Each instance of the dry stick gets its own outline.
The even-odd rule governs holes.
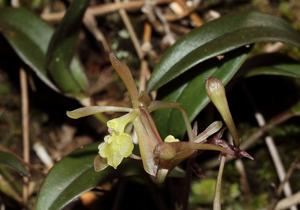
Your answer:
[[[165,41],[167,41],[169,45],[172,45],[176,40],[174,36],[171,31],[170,26],[168,22],[164,16],[160,8],[155,8],[155,12],[157,16],[161,22],[163,26],[165,34],[165,38],[164,36]]]
[[[146,90],[146,85],[147,81],[150,77],[150,75],[148,63],[144,58],[141,62],[140,69],[140,77],[139,82],[140,80],[139,91],[141,92]]]
[[[259,130],[255,131],[252,135],[248,137],[246,141],[241,145],[241,149],[243,149],[244,150],[249,148],[256,143],[256,141],[264,135],[269,131],[276,126],[285,122],[291,118],[296,116],[299,115],[298,113],[294,112],[290,109],[286,110],[272,118],[271,119],[268,123],[261,126]]]
[[[141,11],[142,9],[142,11],[146,16],[149,22],[151,22],[154,26],[158,26],[155,28],[159,28],[157,29],[159,32],[160,26],[159,24],[157,24],[156,16],[154,12],[154,7],[155,5],[153,0],[145,0],[145,4],[142,8]]]
[[[23,154],[23,159],[28,165],[30,162],[30,153],[29,132],[29,113],[28,92],[28,86],[27,75],[24,69],[20,67],[19,73],[20,77],[20,81],[22,110],[22,134]],[[28,201],[29,195],[29,188],[28,184],[29,180],[26,176],[23,179],[23,187],[22,196],[24,204],[26,205]],[[18,0],[12,0],[11,3],[14,8],[16,8],[20,6],[20,1]]]
[[[147,54],[151,51],[152,47],[151,41],[152,35],[152,28],[151,26],[147,21],[144,25],[143,40],[142,47],[141,45],[142,51],[146,54]]]
[[[192,7],[187,7],[185,3],[185,7],[184,4],[180,3],[180,6],[184,6],[181,8],[183,9],[183,13],[179,14],[174,14],[168,13],[170,14],[165,14],[164,16],[166,20],[172,22],[180,20],[188,16],[189,16],[194,13],[195,14],[197,13],[193,12],[198,8],[199,4],[200,3],[197,3],[191,6]],[[178,1],[177,2],[178,4]]]
[[[254,132],[243,142],[242,143],[240,147],[243,150],[245,150],[251,147],[263,136],[269,131],[276,126],[285,122],[293,117],[297,116],[300,114],[292,111],[289,108],[288,110],[281,113],[272,118],[268,123]],[[218,158],[205,162],[205,167],[210,168],[212,168],[218,166]],[[226,160],[231,160],[234,159],[230,157]]]
[[[284,179],[280,184],[277,190],[276,191],[275,199],[273,199],[273,200],[270,205],[269,204],[268,210],[274,210],[278,202],[278,199],[284,189],[285,184],[289,179],[293,173],[294,171],[297,167],[299,160],[296,158],[297,159],[293,161],[288,170]]]
[[[140,73],[140,80],[139,78],[140,83],[139,88],[140,92],[145,91],[146,89],[146,83],[147,81],[150,77],[150,73],[148,63],[144,56],[141,62]],[[148,54],[150,51],[152,47],[151,44],[151,40],[152,30],[151,26],[147,21],[144,25],[143,42],[141,48],[144,54]]]
[[[200,27],[204,24],[202,18],[195,12],[194,12],[190,14],[190,18],[192,23],[194,27]]]
[[[269,151],[270,154],[276,170],[278,177],[281,182],[285,179],[286,174],[285,169],[282,162],[281,158],[278,151],[273,139],[271,136],[266,136],[265,138],[265,142]],[[261,112],[256,111],[254,115],[259,126],[262,127],[266,125],[266,124],[265,120]],[[288,196],[292,195],[292,191],[290,185],[291,184],[287,181],[284,186],[284,193],[286,197],[290,197]],[[249,101],[255,111],[255,105],[253,100],[246,86],[242,86],[245,90],[245,92],[248,97]],[[296,206],[292,206],[291,208],[290,206],[290,210],[297,210],[297,208]]]
[[[242,160],[239,159],[235,161],[235,166],[237,170],[240,175],[240,179],[242,191],[245,195],[246,201],[249,202],[251,197],[250,195],[251,193],[250,194],[250,189],[247,176],[245,168],[243,163]]]
[[[89,12],[93,15],[96,16],[104,15],[113,12],[120,10],[118,9],[131,10],[136,10],[141,8],[145,5],[145,1],[137,0],[139,1],[120,2],[103,4],[89,7],[87,10]],[[41,14],[42,19],[43,19],[49,22],[57,22],[61,20],[65,14],[65,12],[59,12],[55,13],[45,13]],[[173,1],[171,0],[156,0],[155,3],[156,5],[165,4]]]
[[[139,41],[133,27],[125,9],[119,9],[119,13],[129,33],[131,39],[133,43],[135,49],[140,60],[143,59],[143,55],[144,56],[142,51],[141,48]],[[119,0],[115,0],[116,3],[119,3]]]
[[[284,167],[277,149],[273,139],[271,136],[268,136],[264,138],[266,143],[274,164],[280,181],[283,182],[285,178],[286,174]],[[264,126],[265,124],[265,120],[262,114],[258,112],[256,114],[255,112],[255,117],[260,127]],[[292,195],[292,191],[290,185],[291,184],[287,181],[284,186],[284,193],[286,197],[288,197]],[[297,210],[297,207],[295,206],[291,206],[290,209],[293,210]]]
[[[21,68],[20,71],[20,84],[21,90],[22,110],[22,129],[23,149],[23,158],[25,162],[29,164],[30,162],[30,155],[29,128],[29,110],[28,93],[28,89],[27,76],[25,70]],[[25,205],[28,201],[29,193],[28,178],[24,176],[23,195],[23,201]]]
[[[97,41],[101,43],[106,53],[109,53],[111,50],[109,45],[104,35],[100,29],[98,28],[96,20],[94,15],[89,11],[91,10],[87,10],[87,11],[85,14],[83,21],[88,30],[92,33]]]
[[[289,197],[283,199],[279,201],[275,209],[276,210],[283,210],[288,208],[294,205],[296,205],[300,203],[300,191],[296,193]]]

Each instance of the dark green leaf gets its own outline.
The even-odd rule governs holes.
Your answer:
[[[222,17],[214,21],[212,21],[199,28],[192,31],[177,42],[165,52],[153,73],[148,85],[148,90],[156,89],[177,77],[195,65],[208,59],[232,50],[242,46],[261,41],[282,41],[300,47],[300,35],[290,27],[288,23],[277,17],[272,16],[256,12],[245,12],[237,14]]]
[[[36,16],[32,13],[22,8],[15,9],[13,8],[0,8],[0,30],[17,53],[25,63],[33,69],[33,70],[42,81],[54,90],[59,91],[56,87],[48,77],[45,66],[45,56],[48,46],[48,44],[53,33],[53,29],[48,25],[42,21]]]
[[[289,77],[300,78],[300,64],[294,64],[296,63],[291,64],[287,63],[285,64],[280,64],[272,66],[259,67],[249,71],[246,75],[246,77],[249,77],[261,75],[265,75],[284,76]]]
[[[57,210],[61,209],[82,193],[91,189],[98,185],[115,177],[120,173],[129,175],[138,174],[140,169],[142,168],[137,161],[125,161],[115,170],[109,167],[100,172],[95,172],[93,163],[95,158],[98,153],[97,144],[93,144],[77,150],[66,157],[56,164],[54,166],[46,178],[39,193],[36,208],[36,210]]]
[[[11,152],[7,150],[0,147],[0,164],[2,164],[11,168],[15,170],[23,176],[28,176],[29,174],[28,170],[26,168],[24,163],[18,156]]]
[[[202,69],[202,71],[197,71],[197,75],[183,84],[178,88],[162,99],[165,101],[172,101],[180,103],[184,108],[187,112],[189,119],[192,121],[203,108],[208,104],[209,100],[205,90],[205,81],[208,77],[212,76],[217,78],[221,80],[223,84],[227,84],[239,69],[247,57],[247,53],[245,52],[237,56],[237,55],[223,61],[221,66],[217,67],[207,67],[207,69]],[[164,136],[170,134],[174,135],[178,137],[182,137],[186,129],[184,123],[180,114],[177,110],[173,110],[164,110],[158,111],[154,113],[154,117],[160,132]],[[225,57],[229,55],[225,55]]]
[[[0,8],[0,30],[17,53],[26,64],[31,67],[40,79],[47,85],[57,91],[62,90],[66,93],[70,93],[71,95],[75,95],[85,90],[87,85],[87,80],[83,72],[78,59],[73,59],[67,66],[62,62],[60,62],[61,67],[68,71],[67,73],[60,71],[56,74],[52,73],[50,79],[46,67],[46,55],[49,43],[54,32],[52,28],[31,12],[23,8]],[[74,50],[70,48],[69,56],[73,55]],[[52,78],[56,83],[56,85],[51,81]],[[71,42],[66,41],[67,45]],[[61,53],[64,51],[58,51]],[[55,86],[59,87],[59,89]]]
[[[89,0],[77,0],[72,2],[65,15],[62,21],[55,32],[51,40],[47,53],[47,62],[49,65],[49,72],[51,76],[59,87],[62,90],[67,93],[79,93],[85,91],[88,85],[86,76],[85,76],[79,63],[73,60],[74,54],[81,26],[81,21],[83,17],[85,11],[89,3]]]

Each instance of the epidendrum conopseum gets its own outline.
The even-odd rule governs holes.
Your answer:
[[[124,158],[136,158],[139,156],[142,161],[144,169],[151,177],[158,182],[163,182],[168,173],[181,162],[194,154],[199,150],[211,150],[218,151],[223,155],[228,155],[236,157],[245,157],[253,159],[248,153],[239,149],[239,144],[240,140],[228,107],[224,88],[221,82],[216,78],[208,78],[206,81],[206,89],[209,97],[219,111],[233,138],[234,145],[228,143],[221,138],[223,131],[221,121],[216,121],[211,124],[202,132],[198,134],[196,130],[192,130],[191,126],[185,111],[178,103],[171,102],[153,101],[145,92],[139,93],[132,76],[130,70],[127,65],[121,62],[111,53],[110,58],[112,65],[128,90],[131,100],[132,107],[98,106],[93,106],[81,108],[67,112],[68,116],[75,119],[82,117],[96,114],[102,112],[122,112],[127,113],[120,117],[107,121],[108,133],[104,138],[104,141],[99,144],[99,151],[94,162],[95,171],[100,171],[110,166],[116,169],[121,163]],[[188,141],[181,141],[170,134],[164,139],[162,139],[150,114],[153,111],[162,108],[169,108],[178,109],[181,113],[186,126]],[[134,143],[131,135],[134,131],[137,135],[140,154],[133,154]],[[126,129],[130,123],[133,125],[133,130],[129,131]]]

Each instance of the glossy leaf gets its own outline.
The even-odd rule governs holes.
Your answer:
[[[294,63],[288,63],[284,64],[280,64],[271,66],[268,66],[256,68],[248,72],[245,76],[248,77],[263,75],[264,75],[283,76],[296,78],[300,78],[300,64]]]
[[[43,82],[54,90],[59,91],[47,75],[47,72],[45,66],[46,59],[45,56],[48,46],[50,40],[53,33],[53,29],[48,25],[42,21],[36,16],[32,13],[25,9],[21,8],[0,8],[0,26],[1,32],[5,37],[16,52],[27,65],[31,67],[36,74]]]
[[[79,34],[81,27],[81,21],[83,17],[85,11],[89,3],[89,0],[77,0],[72,2],[65,15],[62,21],[56,30],[51,40],[47,53],[47,62],[49,69],[49,73],[60,89],[67,93],[77,93],[84,92],[88,86],[87,79],[78,61],[74,60],[74,53]]]
[[[247,51],[238,55],[234,56],[225,61],[221,62],[223,64],[218,67],[207,67],[206,69],[202,69],[197,75],[190,80],[183,84],[163,98],[164,101],[172,101],[180,103],[187,112],[190,121],[192,121],[209,102],[209,99],[206,93],[205,88],[205,81],[208,77],[212,76],[220,79],[224,83],[222,84],[227,84],[232,78],[246,59],[247,57]],[[185,126],[180,113],[176,110],[168,109],[170,110],[164,110],[158,111],[154,113],[154,118],[161,134],[164,136],[171,134],[178,137],[182,137],[185,131]]]
[[[58,75],[53,74],[49,75],[46,66],[46,55],[49,43],[54,32],[53,28],[44,22],[37,16],[31,12],[23,8],[11,8],[5,7],[0,9],[0,31],[5,37],[16,52],[25,63],[32,68],[32,69],[41,80],[47,85],[58,92],[61,90],[65,93],[73,94],[74,95],[86,88],[87,82],[86,78],[79,63],[78,59],[74,58],[68,67],[69,74],[64,74],[60,71]],[[75,84],[71,89],[69,84]],[[51,80],[53,79],[56,84]],[[64,88],[65,86],[69,88]]]
[[[158,88],[182,74],[195,65],[208,59],[248,44],[261,41],[281,41],[300,47],[300,35],[290,27],[288,23],[277,17],[272,16],[256,12],[244,12],[242,13],[225,16],[210,22],[199,28],[194,30],[182,38],[166,51],[159,62],[154,71],[148,85],[148,90],[153,90]]]
[[[11,152],[1,147],[0,148],[0,164],[7,166],[13,169],[19,173],[23,176],[28,176],[29,174],[29,173],[24,163],[18,156]]]
[[[114,178],[119,174],[133,175],[138,173],[141,168],[136,161],[132,164],[132,161],[125,161],[115,170],[109,167],[100,172],[94,172],[94,159],[98,153],[98,144],[92,144],[77,150],[64,158],[53,167],[47,176],[40,190],[36,207],[36,210],[57,210],[61,209],[77,197],[82,193],[93,188],[99,184]]]

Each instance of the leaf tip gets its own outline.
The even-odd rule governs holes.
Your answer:
[[[79,118],[75,113],[74,115],[74,111],[66,111],[66,114],[69,118],[74,119],[78,119]]]

